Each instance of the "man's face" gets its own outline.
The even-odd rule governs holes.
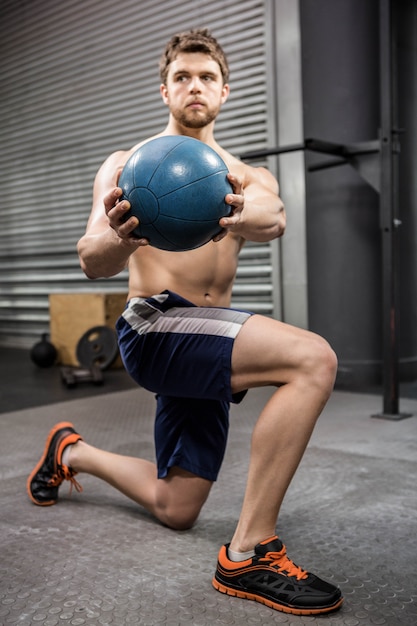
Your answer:
[[[196,129],[205,127],[216,119],[222,105],[227,99],[229,92],[229,85],[224,85],[219,65],[209,56],[203,53],[180,53],[169,67],[166,85],[161,85],[161,95],[175,120],[184,127]]]

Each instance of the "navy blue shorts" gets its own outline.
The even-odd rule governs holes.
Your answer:
[[[244,322],[250,317],[251,313],[232,309],[209,307],[198,307],[174,293],[167,291],[147,299],[132,298],[116,325],[121,355],[127,371],[138,384],[156,394],[157,406],[155,425],[155,439],[158,473],[158,477],[164,478],[171,467],[177,466],[209,480],[216,480],[223,458],[228,434],[230,402],[240,402],[246,393],[232,394],[230,385],[233,342]]]

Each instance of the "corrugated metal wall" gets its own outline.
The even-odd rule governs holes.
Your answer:
[[[29,0],[18,2],[3,0],[0,28],[0,113],[2,192],[0,196],[0,344],[31,346],[49,327],[48,295],[52,293],[126,291],[126,275],[99,281],[88,281],[80,271],[75,249],[77,240],[83,233],[90,208],[92,184],[97,168],[111,151],[128,148],[136,142],[161,130],[167,122],[167,112],[159,97],[158,60],[166,41],[174,32],[201,26],[209,27],[226,49],[231,67],[231,95],[217,123],[216,138],[228,149],[237,155],[246,151],[265,147],[268,143],[268,104],[266,71],[265,6],[263,0],[122,0],[116,3],[106,0]],[[249,245],[242,252],[233,299],[235,304],[273,315],[273,268],[270,244]]]

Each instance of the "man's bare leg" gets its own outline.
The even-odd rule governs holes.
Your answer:
[[[277,519],[284,496],[302,457],[317,419],[332,390],[336,372],[336,357],[326,341],[312,333],[287,326],[276,321],[253,316],[245,323],[236,339],[232,356],[232,388],[234,392],[251,387],[272,385],[279,386],[262,411],[253,431],[247,486],[239,520],[231,543],[220,548],[216,570],[212,583],[216,590],[226,594],[260,602],[274,609],[298,615],[311,615],[331,612],[341,607],[343,598],[339,588],[294,564],[287,555],[285,546],[276,535]]]
[[[233,551],[246,552],[263,540],[274,535],[279,511],[287,489],[304,453],[317,419],[326,403],[333,388],[337,364],[336,357],[327,342],[315,334],[285,325],[277,321],[253,316],[243,326],[236,340],[232,358],[232,387],[234,391],[257,386],[282,384],[273,395],[260,414],[252,435],[251,453],[246,492],[238,524],[230,546]]]
[[[190,528],[196,520],[201,509],[209,494],[213,483],[177,467],[172,468],[166,478],[158,479],[155,464],[146,460],[116,454],[98,449],[81,440],[71,447],[68,462],[75,472],[85,472],[104,480],[131,499],[145,508],[164,524],[172,528],[179,530]]]

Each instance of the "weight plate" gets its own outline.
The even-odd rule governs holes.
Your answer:
[[[102,370],[104,370],[112,364],[116,357],[118,352],[118,345],[115,331],[109,327],[103,326],[97,326],[86,331],[77,344],[76,353],[77,358],[81,366],[88,368],[95,366]]]

